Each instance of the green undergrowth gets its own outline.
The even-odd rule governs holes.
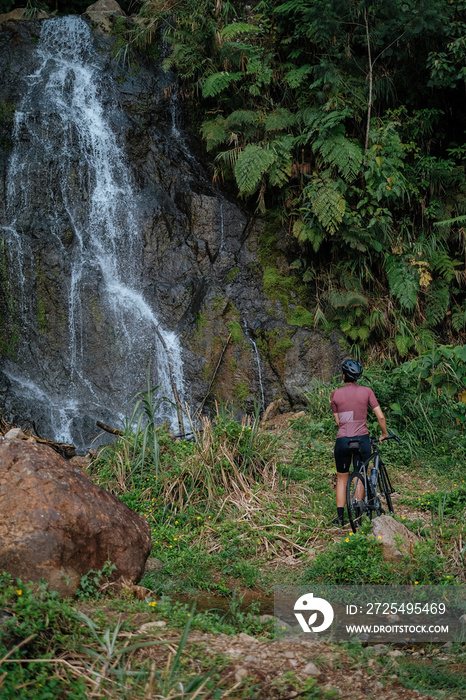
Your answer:
[[[133,412],[117,442],[102,449],[88,468],[90,476],[146,519],[151,528],[153,547],[140,587],[116,587],[111,581],[112,563],[83,577],[76,600],[61,601],[43,585],[35,586],[3,575],[0,579],[0,696],[6,700],[16,698],[20,689],[24,698],[88,698],[90,687],[102,697],[146,698],[145,690],[166,699],[182,686],[181,698],[219,698],[230,689],[228,659],[204,655],[195,670],[187,657],[176,650],[185,648],[187,634],[234,635],[243,632],[263,640],[272,639],[271,620],[260,616],[269,611],[275,584],[340,584],[465,585],[466,493],[464,470],[465,436],[461,410],[462,376],[452,382],[443,354],[433,371],[424,372],[426,360],[390,371],[372,369],[364,377],[380,399],[389,427],[401,436],[403,447],[386,442],[380,449],[394,487],[395,518],[415,534],[419,540],[395,562],[385,561],[381,544],[372,536],[369,520],[356,535],[346,526],[341,530],[330,525],[335,513],[335,473],[332,454],[335,428],[328,401],[335,385],[316,384],[306,395],[307,408],[303,416],[290,415],[279,432],[263,425],[258,411],[238,422],[226,407],[219,407],[216,417],[193,423],[186,414],[182,419],[192,428],[194,440],[177,440],[164,428],[156,425],[157,391],[151,388],[136,397]],[[452,700],[463,696],[460,674],[450,661],[435,660],[421,670],[414,658],[403,658],[396,672],[400,684],[440,698],[447,687]],[[260,698],[261,683],[243,683],[232,697],[242,699]],[[166,624],[162,632],[148,641],[138,629],[149,620]],[[175,634],[171,656],[145,651],[146,644],[158,649]],[[409,420],[398,409],[408,404],[409,396],[419,409]],[[325,697],[317,681],[303,697]],[[381,676],[395,673],[389,661],[381,669]],[[303,689],[294,676],[286,687]],[[370,432],[376,432],[377,424],[370,420]]]

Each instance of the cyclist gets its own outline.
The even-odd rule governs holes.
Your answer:
[[[367,407],[371,406],[378,421],[381,431],[380,442],[388,436],[385,418],[372,389],[356,384],[357,380],[361,378],[363,369],[360,363],[351,359],[346,359],[342,366],[343,377],[345,385],[332,393],[331,400],[331,407],[338,429],[334,452],[337,474],[336,498],[337,510],[337,516],[333,521],[333,525],[344,526],[344,508],[346,501],[346,490],[351,460],[351,454],[348,449],[348,443],[356,438],[360,443],[360,450],[363,462],[369,458],[371,453],[370,439],[366,423],[367,417]],[[359,466],[359,459],[355,457],[355,471]]]

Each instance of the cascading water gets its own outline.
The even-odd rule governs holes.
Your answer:
[[[256,343],[250,335],[246,323],[244,324],[245,332],[246,336],[252,345],[253,347],[254,353],[256,360],[258,371],[258,376],[259,384],[261,395],[261,408],[262,414],[265,410],[265,401],[264,390],[262,380],[262,374],[260,358],[259,352]]]
[[[114,109],[111,90],[87,25],[82,18],[69,16],[43,21],[37,52],[38,64],[15,115],[14,144],[8,171],[6,216],[1,231],[7,259],[17,268],[15,291],[19,339],[3,370],[20,400],[48,436],[86,448],[96,420],[123,419],[124,406],[138,390],[146,388],[146,373],[150,364],[152,385],[160,385],[160,394],[173,400],[167,353],[156,331],[156,326],[170,354],[173,378],[179,394],[183,396],[183,373],[180,343],[174,332],[163,330],[149,302],[144,297],[141,272],[143,243],[138,232],[136,196],[131,183],[131,175],[106,113]],[[40,346],[51,341],[43,297],[61,274],[62,299],[55,302],[55,317],[62,318],[61,325],[53,327],[56,352],[41,356]],[[162,402],[158,417],[176,426],[176,410],[167,402]],[[30,191],[41,187],[40,208]],[[31,334],[38,337],[36,346],[30,342]],[[47,261],[44,260],[44,240],[47,244]]]

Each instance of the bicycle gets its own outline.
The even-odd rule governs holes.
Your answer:
[[[348,515],[353,532],[356,532],[361,523],[364,514],[371,520],[374,512],[378,516],[384,514],[379,494],[384,496],[389,513],[394,513],[391,496],[394,492],[386,468],[381,459],[379,448],[379,440],[373,437],[371,440],[372,452],[369,458],[361,464],[356,458],[361,455],[360,450],[360,440],[356,439],[349,442],[348,447],[352,456],[353,464],[355,468],[349,477],[347,487],[347,494],[346,498]],[[393,439],[401,446],[401,440],[390,430],[388,437],[383,440]],[[369,473],[369,465],[373,460],[373,465]]]

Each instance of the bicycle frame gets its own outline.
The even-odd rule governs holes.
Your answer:
[[[378,517],[384,513],[378,493],[383,494],[386,500],[389,511],[393,512],[391,497],[393,490],[388,474],[380,456],[379,447],[379,441],[375,438],[371,438],[371,443],[373,450],[369,458],[363,462],[359,463],[357,468],[353,471],[349,478],[347,488],[347,507],[350,524],[355,533],[364,513],[371,519],[374,511]],[[401,444],[400,439],[391,432],[386,440],[392,438]],[[358,453],[358,448],[352,447],[354,465],[354,458]],[[370,463],[374,464],[369,472]]]

